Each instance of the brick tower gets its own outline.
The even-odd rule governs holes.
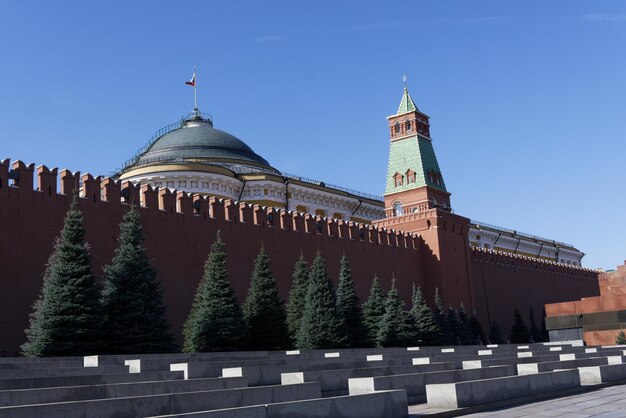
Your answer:
[[[435,153],[430,132],[429,116],[419,110],[405,86],[397,114],[387,117],[390,130],[390,150],[385,195],[385,219],[374,222],[376,226],[420,234],[425,243],[424,268],[427,279],[425,291],[431,301],[437,286],[446,304],[452,303],[457,307],[462,301],[467,308],[474,306],[470,252],[468,237],[469,219],[452,213],[450,202],[450,194],[447,190]]]
[[[435,154],[430,136],[429,116],[419,110],[405,87],[397,114],[388,117],[390,132],[390,151],[385,196],[385,213],[387,218],[423,211],[437,207],[450,212],[450,195],[447,191]]]

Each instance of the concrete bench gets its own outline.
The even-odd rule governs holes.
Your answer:
[[[454,368],[452,363],[436,363],[427,365],[405,366],[403,365],[397,366],[362,368],[338,369],[300,372],[294,373],[283,373],[281,376],[281,384],[292,384],[308,382],[320,382],[323,396],[339,396],[348,394],[348,383],[349,379],[355,378],[404,374],[415,373],[422,373],[438,371],[451,370]]]
[[[605,357],[596,357],[596,358],[568,360],[562,361],[555,361],[539,363],[535,363],[517,364],[517,375],[535,374],[562,369],[575,369],[579,367],[590,366],[602,366],[608,364],[608,359]]]
[[[278,403],[248,407],[217,410],[192,413],[161,416],[158,418],[234,418],[288,418],[299,417],[322,418],[332,417],[353,418],[404,418],[408,416],[408,405],[405,391],[397,390],[393,391],[384,391],[362,395],[334,397]]]
[[[240,388],[247,387],[247,380],[243,378],[213,378],[209,379],[176,380],[164,381],[154,381],[97,385],[73,386],[15,390],[7,391],[0,391],[0,407],[7,406],[29,405],[60,402],[88,400],[155,395],[160,394]]]
[[[167,380],[184,379],[183,372],[149,372],[151,373],[131,374],[90,375],[82,376],[48,377],[38,378],[14,379],[0,380],[0,390],[26,389],[52,387],[101,384],[114,383],[126,383],[144,381]]]
[[[513,399],[541,395],[551,392],[579,387],[580,381],[578,370],[574,369],[518,376],[503,377],[492,379],[479,380],[442,384],[426,384],[426,393],[428,406],[434,408],[458,408]]]
[[[168,394],[98,400],[54,403],[0,408],[0,416],[6,415],[15,418],[39,418],[45,416],[69,418],[80,417],[114,417],[118,418],[127,417],[149,416],[186,413],[216,409],[233,408],[255,405],[317,398],[321,397],[320,386],[316,383],[306,383],[297,385],[272,386]]]
[[[612,365],[607,365],[584,367],[580,367],[578,368],[580,379],[582,384],[596,384],[626,380],[626,364],[610,364]]]
[[[70,376],[93,375],[128,373],[130,369],[126,366],[104,366],[100,367],[86,367],[58,368],[36,369],[18,369],[4,370],[0,371],[0,381],[8,379],[21,379],[47,377]]]
[[[383,360],[384,361],[370,362],[363,361],[357,362],[341,362],[343,361],[325,362],[305,361],[287,365],[259,366],[251,365],[240,367],[227,368],[222,370],[221,377],[246,377],[250,386],[268,385],[281,384],[281,375],[284,373],[290,373],[314,371],[352,369],[372,367],[373,365],[377,367],[402,365],[399,361]]]
[[[513,366],[498,366],[482,369],[460,370],[455,370],[398,375],[377,377],[359,378],[354,378],[349,380],[349,391],[350,395],[366,393],[382,390],[405,389],[410,403],[419,403],[423,402],[426,394],[426,386],[430,384],[439,383],[445,383],[472,380],[511,376],[515,374],[515,370]]]

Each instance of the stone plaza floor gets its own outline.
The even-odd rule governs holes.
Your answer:
[[[502,417],[506,418],[555,417],[581,418],[586,417],[609,418],[626,418],[626,385],[618,385],[569,396],[541,401],[512,407],[504,407],[487,411],[464,415],[468,417]],[[445,410],[429,409],[423,404],[409,407],[410,417],[430,416],[445,412]]]

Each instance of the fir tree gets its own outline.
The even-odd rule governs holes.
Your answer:
[[[30,327],[26,330],[27,342],[20,347],[26,356],[77,356],[97,353],[100,349],[100,325],[101,307],[99,303],[99,292],[90,265],[89,245],[84,242],[85,231],[83,218],[78,206],[78,197],[75,193],[73,199],[65,218],[63,228],[55,242],[54,249],[49,258],[43,278],[43,285],[39,296],[33,307],[33,311],[30,316]]]
[[[139,212],[133,206],[123,218],[118,239],[119,247],[115,250],[111,265],[104,266],[105,280],[102,294],[103,318],[103,327],[105,331],[107,350],[107,354],[150,353],[172,352],[175,348],[172,336],[169,331],[169,325],[165,316],[166,308],[163,302],[163,291],[157,279],[156,270],[150,266],[150,258],[142,245],[144,238]]]
[[[495,322],[492,322],[490,326],[489,335],[489,340],[490,344],[504,344],[505,342],[503,336],[499,327]]]
[[[460,326],[458,318],[456,309],[454,309],[452,305],[449,305],[448,311],[446,313],[445,319],[448,333],[447,344],[452,345],[457,345],[461,344],[460,335]]]
[[[308,289],[309,279],[309,274],[308,265],[302,254],[294,267],[292,283],[287,308],[287,316],[288,330],[292,346],[295,346],[297,342],[297,338],[305,305],[305,300]]]
[[[243,307],[244,318],[248,328],[247,336],[248,340],[248,348],[256,350],[276,350],[286,348],[289,343],[284,304],[279,295],[276,281],[270,270],[270,261],[262,245],[255,261],[249,292]]]
[[[184,351],[189,352],[224,351],[238,350],[241,346],[246,329],[241,309],[237,302],[233,291],[228,280],[225,247],[218,230],[216,238],[204,267],[203,277],[198,287],[191,310],[184,327]]]
[[[626,335],[624,331],[620,331],[616,337],[616,344],[619,345],[626,345]]]
[[[433,317],[436,324],[439,330],[440,337],[439,344],[442,345],[446,345],[453,344],[454,336],[451,336],[451,334],[448,322],[446,319],[446,312],[443,303],[442,299],[439,292],[438,287],[436,287],[435,292],[435,309],[433,312]]]
[[[364,323],[364,317],[359,298],[355,291],[349,263],[345,254],[341,259],[340,264],[339,281],[336,296],[337,309],[345,324],[346,334],[346,347],[367,347],[369,342],[368,330]]]
[[[511,334],[510,341],[515,344],[520,343],[524,344],[530,342],[530,332],[524,323],[523,319],[518,309],[514,309],[514,322],[511,330]]]
[[[393,280],[391,289],[389,291],[385,303],[385,311],[380,321],[377,342],[377,346],[382,347],[396,347],[405,346],[407,341],[411,338],[408,332],[407,325],[408,313],[405,309],[404,304],[399,295],[399,291],[395,286],[395,280]]]
[[[364,303],[363,308],[365,323],[367,328],[370,341],[370,344],[376,344],[378,337],[381,319],[385,312],[386,295],[381,286],[379,279],[375,276],[372,283],[368,300]]]
[[[484,345],[487,341],[481,325],[479,319],[475,316],[475,312],[472,312],[472,315],[469,321],[469,324],[473,340],[473,345]]]
[[[466,310],[463,303],[461,303],[457,314],[458,324],[458,338],[461,345],[470,345],[474,343],[474,340]]]
[[[337,312],[335,296],[332,283],[328,277],[324,260],[318,252],[311,266],[308,289],[305,301],[305,306],[298,335],[297,345],[298,349],[316,349],[342,347],[345,343],[345,338],[342,327],[343,323]]]
[[[415,284],[413,284],[412,305],[410,313],[416,325],[416,343],[422,345],[438,345],[441,338],[440,331],[435,321],[432,311],[426,302],[419,286],[416,289]]]
[[[531,338],[530,342],[535,343],[543,342],[542,341],[542,337],[540,332],[535,321],[534,313],[532,307],[529,307],[529,313],[530,323],[529,321],[530,326],[529,330]]]

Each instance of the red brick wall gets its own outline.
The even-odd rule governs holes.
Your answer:
[[[471,248],[476,309],[486,330],[489,319],[498,323],[504,336],[508,336],[513,322],[513,310],[518,307],[526,324],[529,325],[529,307],[533,308],[537,325],[541,328],[542,312],[544,304],[571,300],[585,296],[594,296],[599,294],[599,290],[596,271],[543,261],[496,251]]]
[[[286,298],[290,287],[293,265],[302,252],[310,262],[318,248],[326,259],[330,276],[337,280],[339,259],[344,253],[350,259],[357,291],[362,300],[366,299],[373,276],[377,274],[387,289],[393,276],[403,298],[409,303],[413,281],[422,286],[431,302],[435,286],[440,287],[445,305],[464,303],[468,309],[475,308],[487,331],[489,318],[499,323],[507,335],[516,305],[527,316],[528,306],[534,307],[538,322],[543,304],[598,294],[597,274],[589,270],[487,251],[470,250],[467,242],[466,219],[457,215],[435,209],[398,218],[388,218],[377,223],[377,227],[298,214],[179,193],[173,194],[166,190],[154,190],[147,186],[138,189],[131,185],[83,175],[83,197],[80,202],[87,230],[86,238],[91,246],[95,275],[102,277],[102,266],[110,262],[116,243],[119,221],[129,205],[120,201],[121,190],[128,190],[128,202],[139,202],[146,238],[145,245],[163,282],[169,318],[173,331],[178,338],[202,272],[202,267],[218,229],[222,231],[228,252],[230,279],[240,301],[245,298],[254,259],[262,242],[271,258],[282,296]],[[12,167],[20,173],[16,187],[8,187],[9,161],[0,162],[0,351],[12,356],[24,341],[29,312],[41,286],[41,275],[69,205],[71,192],[79,177],[64,169],[59,175],[43,166],[37,169],[36,183],[39,191],[33,190],[34,167],[15,162]],[[273,226],[268,225],[267,217],[271,212],[274,218]],[[194,211],[193,204],[199,204],[199,210]],[[321,234],[316,223],[321,222]]]
[[[262,242],[272,261],[272,270],[277,278],[282,296],[286,299],[290,287],[293,265],[302,252],[310,262],[318,248],[326,259],[330,276],[337,281],[339,260],[344,253],[350,259],[357,291],[363,300],[367,297],[373,276],[377,274],[385,287],[389,287],[393,275],[403,297],[409,301],[413,281],[424,286],[421,263],[421,240],[415,236],[342,221],[328,220],[310,215],[306,216],[214,199],[206,200],[181,193],[175,194],[144,187],[140,190],[128,185],[83,175],[84,188],[80,206],[85,218],[86,238],[91,247],[94,273],[102,277],[102,266],[110,262],[116,243],[119,220],[129,206],[119,200],[120,189],[129,188],[129,200],[142,202],[141,212],[146,238],[145,245],[164,285],[169,319],[178,338],[202,272],[202,267],[218,229],[222,232],[228,251],[228,265],[231,282],[240,301],[245,298],[254,259]],[[24,331],[28,324],[28,314],[41,286],[41,275],[70,202],[70,190],[77,180],[68,170],[61,173],[61,194],[56,194],[57,174],[44,167],[38,168],[37,183],[41,191],[33,191],[33,168],[17,163],[13,165],[20,173],[19,187],[8,187],[8,160],[0,165],[0,350],[11,356],[25,340]],[[200,210],[194,215],[193,199],[199,200]],[[274,213],[273,226],[268,226],[267,213]],[[110,201],[100,200],[100,189]],[[359,228],[363,228],[364,240],[360,240]],[[317,221],[322,222],[321,234],[317,229]]]

